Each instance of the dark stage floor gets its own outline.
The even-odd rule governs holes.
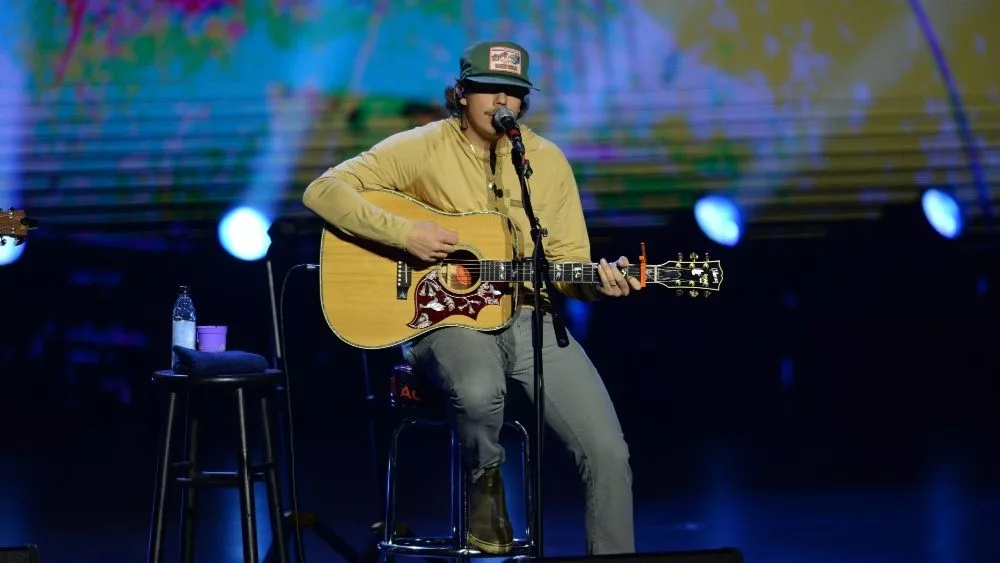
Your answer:
[[[649,552],[729,546],[741,546],[750,562],[793,563],[825,562],[886,563],[995,561],[1000,554],[1000,538],[993,529],[1000,520],[1000,490],[990,479],[997,468],[986,444],[937,438],[922,445],[834,443],[803,448],[795,437],[770,435],[689,446],[682,442],[634,443],[638,550]],[[104,404],[37,411],[45,419],[22,419],[0,462],[0,545],[39,543],[45,563],[144,561],[155,452],[156,413]],[[334,417],[329,429],[306,428],[299,434],[300,501],[360,548],[377,513],[376,488],[363,420]],[[555,447],[547,455],[546,555],[579,554],[583,544],[579,491],[567,460]],[[422,470],[413,470],[414,448],[402,451],[410,468],[402,484],[410,490],[401,507],[404,518],[419,532],[442,532],[447,503],[445,450],[422,450],[431,463]],[[202,561],[233,562],[241,560],[237,496],[234,492],[209,492],[202,497],[205,503],[198,555]],[[339,558],[311,534],[305,535],[309,561],[335,561]],[[214,468],[225,468],[231,452],[218,441],[208,441]],[[512,502],[518,498],[515,457],[507,471]],[[170,526],[169,556],[176,556],[176,526]],[[262,486],[258,486],[260,519],[266,518]],[[262,551],[271,543],[266,527],[260,537]],[[524,521],[518,505],[513,503],[516,525]]]

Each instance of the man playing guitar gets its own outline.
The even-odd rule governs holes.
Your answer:
[[[524,234],[532,230],[522,204],[517,173],[510,159],[511,144],[506,135],[493,127],[493,113],[505,106],[520,118],[528,108],[527,93],[534,88],[528,77],[529,53],[513,42],[495,41],[472,44],[461,56],[459,78],[445,89],[446,104],[452,117],[392,135],[370,149],[326,171],[309,185],[303,196],[303,204],[337,230],[402,250],[427,263],[444,259],[460,244],[458,234],[429,221],[414,221],[389,213],[360,197],[359,192],[370,189],[395,190],[444,212],[496,210],[510,217]],[[509,550],[514,536],[506,511],[500,467],[505,455],[499,442],[508,380],[522,386],[530,398],[533,392],[533,357],[530,301],[503,330],[489,332],[446,326],[421,335],[403,346],[407,360],[427,373],[449,398],[449,412],[466,455],[464,461],[472,487],[469,502],[469,542],[485,552],[499,555]],[[577,341],[570,336],[569,347],[557,346],[551,315],[544,316],[545,421],[565,444],[577,464],[585,489],[587,549],[589,554],[634,553],[632,481],[628,450],[616,413],[601,378]],[[532,209],[548,234],[544,244],[548,261],[590,262],[590,243],[576,182],[566,157],[556,145],[524,126],[520,127],[526,156],[532,162]],[[563,293],[582,300],[623,297],[642,287],[635,277],[624,278],[619,269],[629,264],[624,256],[614,263],[600,260],[598,284],[554,284]],[[525,237],[525,256],[532,252],[531,237]],[[543,294],[542,310],[551,307],[551,300]]]

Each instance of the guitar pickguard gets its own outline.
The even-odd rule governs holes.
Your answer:
[[[476,320],[480,311],[488,305],[499,305],[502,292],[490,282],[482,282],[473,293],[461,295],[450,292],[442,283],[438,276],[438,270],[431,270],[419,281],[415,290],[415,313],[413,319],[406,325],[417,330],[430,327],[453,315],[463,315]]]

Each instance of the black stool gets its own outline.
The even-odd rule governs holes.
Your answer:
[[[275,456],[274,411],[269,401],[282,381],[282,371],[270,370],[258,373],[193,378],[166,370],[154,372],[152,382],[167,389],[167,406],[162,429],[147,561],[154,563],[162,562],[165,501],[169,482],[174,481],[181,485],[185,493],[181,500],[181,559],[186,563],[193,561],[195,496],[197,488],[202,486],[229,487],[239,488],[244,561],[255,563],[259,562],[253,483],[260,481],[266,483],[272,537],[281,563],[288,561],[282,529],[282,504]],[[238,429],[237,472],[212,472],[200,470],[197,466],[199,409],[203,396],[212,391],[231,392],[236,404]],[[264,454],[261,465],[252,465],[247,430],[246,394],[251,391],[259,395],[259,400]],[[171,447],[178,397],[182,392],[187,396],[187,406],[183,424],[186,436],[186,460],[171,463]]]
[[[510,552],[500,555],[484,553],[468,543],[468,491],[462,459],[462,448],[455,432],[451,431],[451,535],[447,537],[399,537],[396,519],[396,484],[398,449],[399,440],[404,430],[419,425],[448,425],[443,394],[431,384],[426,382],[407,364],[398,364],[392,371],[390,383],[390,407],[401,417],[391,437],[386,475],[387,483],[384,539],[379,543],[379,550],[386,555],[405,555],[462,559],[473,556],[515,558],[527,558],[533,556],[536,540],[531,523],[535,499],[532,492],[533,474],[529,434],[521,422],[505,419],[504,426],[514,429],[520,437],[522,445],[526,527],[523,538],[515,538]]]

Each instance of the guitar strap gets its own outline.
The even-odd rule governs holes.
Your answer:
[[[569,342],[563,316],[564,306],[564,295],[556,288],[551,279],[549,268],[546,266],[543,277],[544,284],[549,296],[551,303],[551,313],[553,320],[553,326],[555,333],[558,346],[562,348],[567,347]]]

